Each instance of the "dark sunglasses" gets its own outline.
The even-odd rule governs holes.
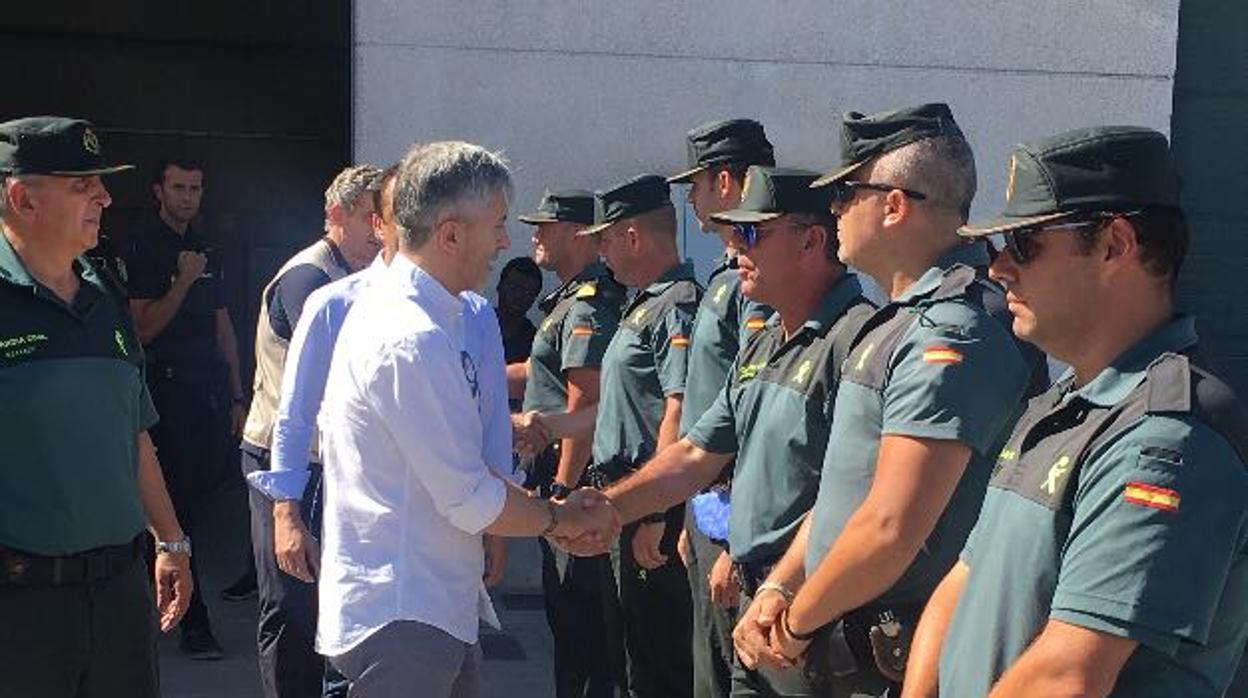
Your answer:
[[[926,200],[926,195],[921,192],[891,185],[878,183],[845,180],[835,182],[831,185],[833,206],[842,206],[852,200],[858,190],[868,190],[884,192],[899,191],[909,198],[917,200]]]
[[[1030,263],[1038,255],[1039,249],[1035,236],[1042,233],[1054,231],[1078,231],[1093,227],[1099,227],[1107,221],[1108,217],[1099,216],[1092,219],[1070,222],[1070,221],[1046,225],[1029,226],[1003,233],[1004,244],[1001,250],[994,249],[995,252],[1008,251],[1014,262],[1021,266]]]
[[[734,233],[742,239],[746,250],[750,250],[757,245],[760,238],[763,233],[774,232],[775,228],[768,230],[761,229],[757,224],[751,223],[738,223],[733,225]],[[791,223],[786,227],[790,227],[796,230],[804,229],[806,226]]]

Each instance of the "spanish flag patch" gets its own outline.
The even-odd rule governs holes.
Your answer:
[[[754,332],[763,329],[766,325],[766,319],[759,317],[752,317],[746,320],[746,327],[749,331]]]
[[[670,345],[676,347],[688,347],[689,343],[688,337],[681,335],[672,335],[670,338]]]
[[[958,350],[945,346],[932,346],[925,349],[923,353],[922,358],[925,363],[942,364],[960,364],[963,360],[963,354]]]
[[[1128,482],[1124,488],[1124,500],[1129,503],[1175,513],[1179,510],[1180,496],[1177,491],[1139,482]]]
[[[577,337],[592,336],[594,333],[592,326],[588,325],[576,325],[572,328],[571,335]]]

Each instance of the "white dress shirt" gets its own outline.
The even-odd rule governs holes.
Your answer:
[[[465,314],[472,314],[472,299],[455,296],[401,254],[360,293],[343,324],[334,349],[319,419],[326,481],[317,650],[327,656],[341,655],[390,621],[413,620],[432,625],[469,644],[477,641],[478,619],[491,613],[488,602],[481,603],[483,564],[481,531],[497,518],[506,499],[503,476],[492,471],[486,462],[505,473],[510,471],[510,428],[483,430],[483,401],[493,403],[498,389],[505,398],[505,378],[500,371],[481,371],[473,357],[503,351],[498,330],[465,332]],[[503,458],[505,447],[507,469],[499,468],[496,458]]]

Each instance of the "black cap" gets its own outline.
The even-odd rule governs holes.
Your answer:
[[[535,211],[519,215],[518,219],[525,223],[536,225],[544,223],[567,222],[589,225],[594,224],[594,194],[586,190],[573,189],[575,190],[546,191]]]
[[[10,175],[85,176],[107,174],[132,169],[132,165],[111,166],[103,162],[99,139],[89,123],[82,120],[51,116],[24,118],[0,123],[0,173]]]
[[[600,233],[612,224],[671,204],[669,183],[662,177],[654,174],[643,174],[632,178],[609,189],[595,193],[595,208],[594,225],[578,233],[578,235],[588,235]]]
[[[963,135],[946,103],[930,103],[917,106],[866,115],[856,112],[849,112],[843,115],[841,133],[841,163],[839,167],[815,181],[811,187],[823,187],[842,179],[872,158],[918,141],[943,135]]]
[[[713,165],[724,163],[737,163],[745,165],[775,165],[773,146],[766,137],[763,126],[757,121],[750,119],[730,119],[708,122],[690,130],[687,135],[688,170],[668,178],[669,183],[687,182],[697,173]]]
[[[1031,144],[1019,145],[1011,154],[1008,167],[1005,210],[997,220],[976,226],[964,226],[958,233],[970,237],[989,235],[1091,212],[1124,212],[1144,208],[1177,210],[1180,205],[1179,177],[1165,136],[1151,129],[1127,126],[1103,126],[1063,132]]]
[[[747,172],[740,205],[735,209],[712,214],[711,219],[721,224],[756,223],[771,220],[790,213],[816,213],[829,214],[832,196],[831,190],[826,188],[812,189],[809,185],[819,177],[818,173],[802,169],[751,166]]]

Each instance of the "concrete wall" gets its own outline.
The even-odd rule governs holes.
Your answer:
[[[1248,268],[1248,240],[1245,236],[1244,203],[1248,198],[1248,54],[1248,3],[1221,3],[1198,0],[1184,2],[1180,18],[1174,98],[1173,143],[1184,181],[1184,205],[1192,231],[1192,245],[1180,280],[1180,299],[1186,307],[1196,312],[1204,353],[1242,395],[1248,395],[1248,300],[1243,271]],[[1248,695],[1248,679],[1243,689]]]
[[[643,170],[671,173],[684,166],[684,132],[704,119],[753,115],[766,125],[782,164],[822,169],[836,162],[838,114],[846,110],[872,111],[928,100],[948,101],[976,149],[982,184],[974,215],[991,216],[1002,206],[1006,157],[1014,143],[1063,129],[1095,123],[1131,123],[1169,130],[1179,0],[962,0],[938,3],[915,0],[775,0],[760,2],[579,2],[564,0],[486,1],[369,0],[355,3],[354,144],[357,159],[391,161],[412,141],[458,137],[505,150],[517,168],[518,207],[532,206],[546,185],[599,188]],[[514,225],[512,254],[528,252],[528,229]]]

